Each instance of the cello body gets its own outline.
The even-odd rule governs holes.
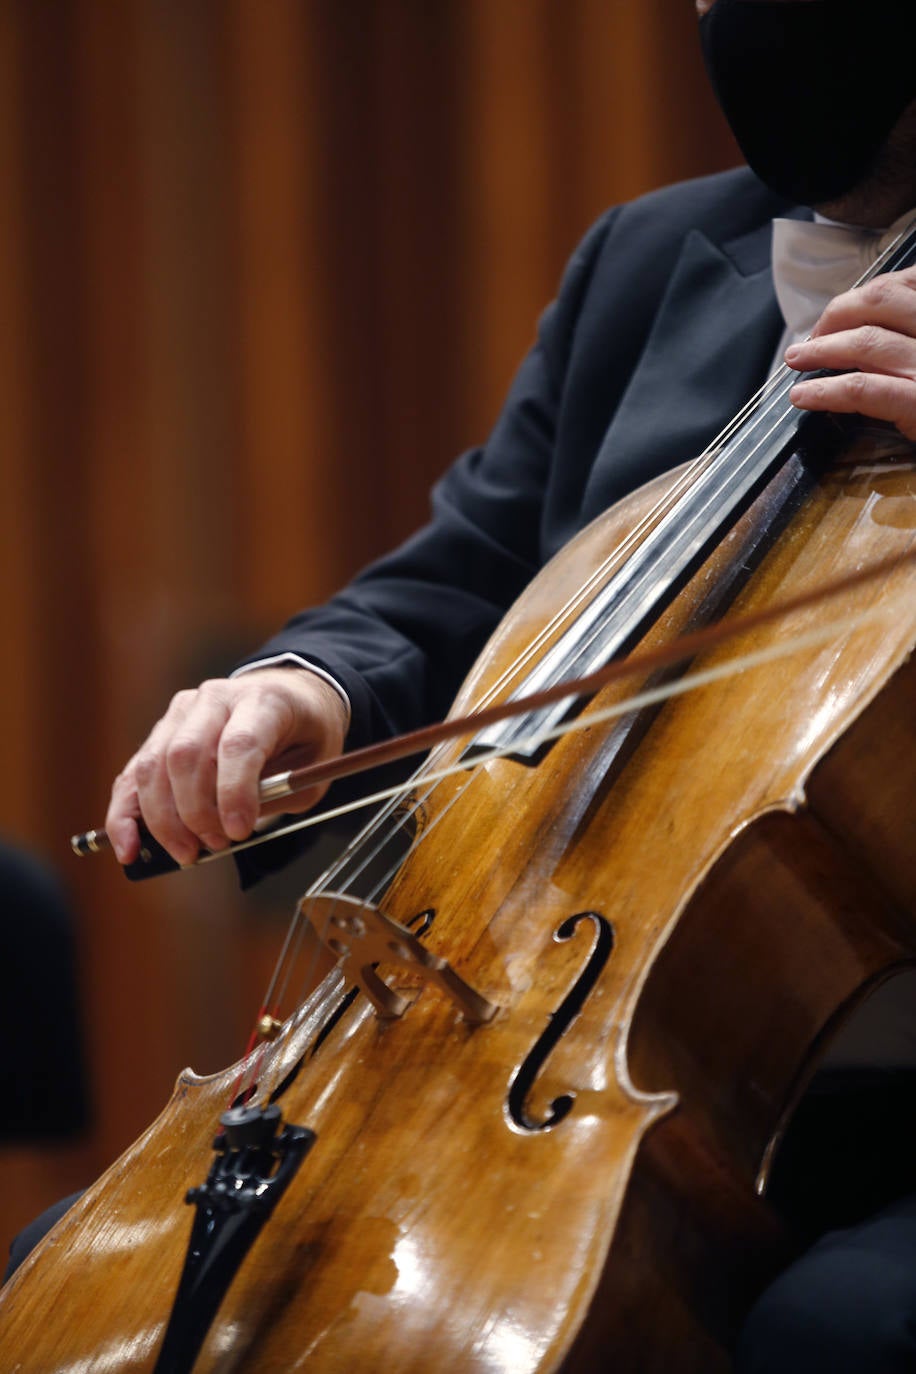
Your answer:
[[[793,1110],[832,1035],[872,987],[916,958],[916,711],[916,571],[911,564],[845,598],[839,616],[894,600],[894,617],[840,628],[832,638],[554,742],[532,763],[506,757],[418,792],[418,842],[377,905],[403,927],[428,913],[424,942],[499,1010],[486,1024],[470,1024],[443,993],[397,968],[379,970],[408,1003],[402,1015],[381,1019],[362,994],[340,1009],[347,967],[322,981],[257,1061],[258,1085],[278,1085],[284,1119],[311,1128],[318,1138],[230,1286],[193,1367],[197,1374],[377,1374],[618,1371],[622,1374],[727,1374],[730,1342],[751,1298],[791,1252],[791,1237],[766,1197],[770,1168]],[[153,1371],[186,1250],[191,1217],[183,1195],[206,1176],[216,1124],[238,1079],[239,1066],[205,1079],[185,1070],[161,1116],[60,1221],[0,1294],[0,1345],[8,1374]],[[735,613],[778,601],[870,562],[916,548],[916,465],[905,455],[880,462],[853,454],[820,477],[801,503],[786,502],[777,476],[688,583],[646,638],[654,644],[695,626],[727,602]],[[634,528],[674,478],[659,478],[587,528],[538,576],[499,628],[464,685],[454,710],[470,711],[598,563]],[[819,607],[704,656],[695,669],[805,633],[826,613]],[[618,684],[603,690],[595,705],[625,696]],[[449,744],[435,762],[459,758],[461,745]]]

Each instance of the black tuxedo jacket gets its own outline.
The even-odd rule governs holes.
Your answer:
[[[370,567],[328,604],[296,615],[253,659],[285,651],[297,652],[328,670],[347,689],[353,707],[350,747],[442,717],[491,630],[537,570],[588,521],[646,480],[699,453],[766,377],[782,328],[770,274],[770,220],[777,214],[795,213],[744,169],[670,187],[607,212],[586,236],[566,270],[558,297],[541,321],[536,344],[520,368],[489,442],[461,457],[433,490],[431,521],[399,549]]]

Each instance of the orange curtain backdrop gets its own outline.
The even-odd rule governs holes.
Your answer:
[[[0,1194],[0,1228],[7,1233],[39,1205],[105,1166],[159,1109],[183,1063],[211,1071],[237,1056],[282,915],[266,900],[242,903],[228,874],[213,870],[132,889],[109,861],[70,859],[66,836],[102,819],[110,780],[177,688],[222,670],[299,605],[319,598],[423,519],[427,486],[460,448],[484,435],[574,242],[607,203],[738,160],[701,73],[691,0],[156,0],[3,0],[0,4],[0,425],[4,768],[0,832],[48,855],[71,887],[78,922],[87,1038],[96,1103],[89,1137],[70,1150],[8,1152]]]

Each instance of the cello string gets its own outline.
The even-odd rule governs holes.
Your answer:
[[[770,649],[754,651],[711,668],[701,670],[657,687],[647,687],[627,700],[587,712],[587,719],[580,718],[583,728],[605,723],[677,697],[788,655],[853,632],[863,626],[896,613],[903,601],[899,595],[891,603],[836,619],[829,624],[798,635],[791,641]],[[385,890],[401,865],[399,860],[383,875],[367,899],[370,903]],[[575,721],[566,721],[562,726],[533,737],[544,743],[575,731]],[[430,824],[429,831],[443,818],[466,789],[462,787]],[[481,771],[475,767],[469,775],[467,784],[481,776]],[[510,750],[494,751],[494,757],[505,756]],[[442,770],[442,776],[448,776],[447,770]]]
[[[289,983],[308,923],[308,912],[314,898],[321,895],[337,875],[364,845],[367,835],[379,829],[383,821],[402,808],[403,796],[422,776],[429,763],[429,758],[419,766],[410,777],[396,787],[371,823],[349,841],[343,850],[311,885],[301,901],[297,904],[279,957],[262,1004],[265,1013],[275,1018],[288,989]],[[310,991],[314,984],[315,974],[327,925],[333,914],[333,906],[327,915],[324,928],[318,934],[318,943],[313,949],[301,981]],[[399,828],[408,822],[413,812],[397,818],[394,829],[380,840],[374,852],[380,852]],[[247,1094],[259,1072],[261,1060],[253,1059],[249,1061],[248,1082],[242,1091]],[[269,837],[255,836],[241,847],[250,848]],[[226,850],[199,859],[198,864],[222,856]],[[416,802],[415,811],[432,791],[431,786]],[[437,757],[441,751],[438,747],[430,754],[430,759]]]
[[[622,567],[629,556],[653,528],[658,525],[719,461],[724,465],[728,459],[727,445],[749,417],[763,422],[787,396],[798,375],[784,364],[775,370],[763,385],[688,468],[626,535],[538,632],[492,685],[492,694],[512,683],[546,643],[552,634],[574,618],[583,604]],[[780,412],[775,423],[758,438],[746,457],[753,459],[776,432],[785,412]],[[577,641],[576,649],[588,646],[603,627],[597,624],[589,638]]]
[[[784,367],[772,375],[734,418],[665,495],[621,542],[538,634],[526,649],[489,689],[483,700],[488,702],[502,686],[516,677],[556,626],[569,619],[591,592],[613,568],[622,566],[630,550],[638,544],[644,532],[665,513],[675,507],[683,492],[690,489],[712,462],[716,453],[753,410],[758,398],[767,397],[769,403],[763,414],[768,414],[784,394],[789,370]],[[292,932],[290,930],[265,998],[265,1005],[270,1003],[278,990],[279,970],[292,951]],[[356,841],[365,846],[381,828],[390,813],[382,812]],[[347,882],[351,884],[388,840],[384,836]],[[330,881],[341,871],[339,867],[328,870],[325,880]],[[349,847],[343,860],[347,862],[355,850]],[[406,825],[408,817],[399,822]]]
[[[393,829],[383,834],[371,850],[365,842],[365,830],[350,843],[348,858],[361,858],[358,866],[345,877],[342,885],[336,884],[332,894],[335,898],[347,896],[373,861],[378,858],[400,830],[406,828],[412,818],[426,803],[440,785],[441,777],[436,774],[426,775],[424,764],[415,776],[430,783],[425,792],[414,797],[412,808],[401,807]],[[387,887],[393,876],[415,853],[471,785],[476,775],[470,773],[431,821],[411,837],[407,849],[399,854],[366,895],[356,898],[372,906],[383,887]],[[336,863],[329,866],[311,886],[298,905],[293,919],[310,921],[315,898],[327,894],[331,884],[344,867]],[[303,973],[301,982],[303,987],[312,986],[318,955],[317,948]],[[316,933],[320,945],[335,911],[333,904],[326,916],[323,930]],[[401,798],[395,797],[388,805],[397,807]],[[402,786],[413,786],[412,779]]]
[[[432,771],[423,774],[427,786],[423,796],[415,798],[412,809],[402,808],[394,828],[377,838],[391,812],[383,810],[350,845],[339,863],[328,868],[307,896],[312,897],[320,895],[359,852],[363,855],[362,860],[344,881],[340,895],[346,894],[369,864],[399,830],[404,828],[431,794],[431,784],[441,782],[448,773],[442,775]],[[795,374],[786,367],[782,367],[768,379],[760,394],[767,393],[767,404],[757,419],[769,417],[795,381]],[[498,682],[490,687],[483,699],[483,705],[491,700],[501,684],[511,680],[518,674],[533,651],[530,645],[501,676]],[[781,410],[774,423],[764,429],[762,436],[758,433],[755,444],[749,453],[752,458],[777,430],[783,418]],[[631,546],[637,542],[633,536],[622,548],[615,548],[611,557],[605,560],[604,567],[622,563],[626,553],[627,543]],[[563,617],[568,617],[570,606],[583,599],[585,593],[581,591],[553,618],[553,623],[562,623]],[[298,926],[308,919],[309,902],[303,901],[293,918],[294,925]],[[287,951],[295,952],[301,946],[302,934],[301,930],[295,944],[288,940],[281,955],[281,963]],[[713,447],[707,450],[706,458],[693,466],[706,470],[714,460]],[[287,960],[281,987],[284,996],[292,969],[292,960]],[[670,510],[677,502],[658,503],[642,526],[647,525],[661,504],[666,504]],[[407,794],[401,788],[390,795],[395,804]],[[676,484],[679,492],[693,485],[693,481],[681,480]],[[416,840],[398,862],[402,863],[416,850]],[[280,962],[271,984],[272,991],[280,981]],[[318,955],[316,951],[306,978],[312,977]],[[599,631],[597,626],[585,641],[587,646]],[[462,790],[452,796],[452,805],[464,791]],[[333,906],[325,919],[330,920],[333,914]],[[372,892],[374,898],[382,883]],[[599,579],[593,576],[591,586]],[[384,794],[375,794],[376,800]],[[277,833],[287,834],[287,829]]]
[[[668,491],[663,501],[658,502],[591,575],[587,582],[580,587],[552,617],[535,638],[489,687],[477,707],[488,705],[502,686],[514,679],[553,628],[563,623],[584,599],[609,568],[622,564],[631,547],[637,544],[644,529],[652,524],[660,514],[677,504]],[[678,479],[675,488],[676,497],[695,483],[697,466],[704,466],[712,456],[715,443],[691,465],[691,471]],[[369,835],[365,832],[356,842],[368,840]],[[776,380],[775,376],[764,385],[771,388]],[[335,867],[328,874],[336,877],[340,870]],[[349,848],[344,858],[351,857],[353,848]]]
[[[466,763],[441,773],[435,770],[428,771],[430,764],[426,762],[411,780],[391,790],[392,799],[387,809],[389,815],[392,808],[421,780],[427,784],[424,793],[416,799],[415,810],[432,794],[434,784],[439,785],[444,778],[463,771],[467,772],[464,786],[457,791],[453,791],[447,810],[451,809],[476,776],[476,772],[467,769]],[[360,852],[360,842],[365,839],[363,834],[351,842],[343,856],[331,865],[306,895],[300,910],[305,914],[308,907],[308,897],[319,893],[329,885],[331,880],[345,868],[347,863]],[[411,844],[407,854],[401,854],[394,865],[377,879],[374,889],[362,899],[372,903],[380,891],[387,886],[395,872],[417,848],[423,838],[428,838],[433,827],[428,825]],[[374,857],[384,843],[384,839],[367,858],[364,851],[363,862],[347,875],[342,891],[344,893],[353,885],[369,858]],[[831,636],[843,627],[844,621],[831,621],[818,633],[823,636]],[[317,823],[320,818],[308,818],[303,822],[288,828],[303,828],[310,823]],[[590,725],[596,722],[593,712],[582,718],[582,725]],[[491,755],[482,756],[480,762],[486,762],[488,757],[497,757],[512,750],[497,750]],[[385,793],[377,793],[365,800],[367,805],[382,799]],[[404,824],[411,813],[402,811],[399,823]],[[700,680],[693,677],[685,680],[687,686]],[[789,652],[794,645],[788,641],[783,652]],[[444,810],[433,824],[445,816]],[[576,728],[576,722],[571,722],[569,728]],[[625,703],[619,710],[624,712],[627,708]],[[731,670],[739,671],[740,664]],[[475,728],[469,724],[469,733]],[[438,751],[432,757],[438,757]]]
[[[495,684],[490,687],[482,699],[480,705],[486,705],[494,696],[499,686],[511,681],[532,651],[530,644],[523,654],[517,657],[515,661],[507,668]],[[370,825],[361,835],[357,837],[356,844],[348,848],[345,856],[345,861],[349,861],[358,845],[366,845],[385,818],[385,815],[381,815],[377,826]],[[357,868],[355,874],[347,881],[351,884],[387,841],[387,837],[383,837],[369,854],[365,861]],[[784,368],[767,381],[771,392],[777,389],[779,383],[785,384],[789,370]],[[562,621],[570,606],[577,598],[572,598],[553,618],[551,623],[557,623]],[[415,812],[417,808],[428,796],[428,792],[415,804],[413,812],[401,817],[400,824],[405,825]],[[341,871],[341,866],[334,866],[323,877],[329,882],[338,876]],[[610,558],[604,561],[606,567],[613,561],[618,562],[622,561],[621,549],[617,547]],[[757,449],[770,438],[776,427],[772,425],[758,442]],[[775,398],[765,413],[768,414],[776,403]],[[597,574],[592,578],[593,582],[597,580]],[[682,481],[679,485],[682,487],[686,484]],[[599,633],[597,628],[592,634]],[[581,591],[577,597],[581,600]]]
[[[758,421],[769,416],[780,401],[787,397],[792,387],[801,376],[784,365],[768,379],[773,383],[767,407],[755,417]],[[777,433],[782,422],[784,413],[780,411],[771,426],[756,437],[756,442],[745,457],[750,460],[757,456],[761,450]],[[576,642],[576,652],[587,649],[603,631],[605,627],[599,621]],[[729,455],[726,451],[720,455],[723,463],[727,462]]]
[[[777,640],[762,648],[729,658],[676,680],[645,689],[622,700],[581,714],[533,737],[532,742],[547,743],[584,728],[591,728],[690,693],[807,649],[813,648],[885,619],[893,621],[908,602],[907,594],[901,592],[867,609],[830,620],[789,638]],[[465,758],[426,777],[426,781],[438,784],[446,779],[464,773],[468,774],[460,794],[481,774],[481,765],[511,755],[516,746],[498,746],[471,759]],[[347,805],[346,810],[355,810],[394,793],[397,789],[392,788]],[[317,817],[305,817],[291,824],[283,833],[290,833],[318,823]],[[400,859],[377,887],[379,892],[404,861]],[[294,1012],[287,1023],[291,1033],[298,1023]],[[274,1072],[274,1080],[280,1072],[278,1067]]]
[[[413,812],[402,810],[398,822],[399,826],[405,825],[416,810],[431,795],[432,784],[438,780],[439,774],[434,771],[429,772],[430,763],[426,762],[406,785],[402,784],[391,792],[392,804],[381,816],[389,815],[393,806],[397,805],[400,801],[421,778],[427,783],[426,789],[422,796],[416,798]],[[320,893],[345,867],[359,851],[361,845],[365,847],[366,835],[373,833],[372,825],[352,841],[342,857],[333,864],[310,890],[310,895]],[[343,891],[347,891],[365,866],[365,862],[348,876]],[[367,800],[367,804],[378,800],[386,794],[377,793]],[[373,857],[387,840],[383,839],[373,852]],[[409,853],[416,849],[416,841],[411,847]],[[399,863],[403,863],[406,856],[401,856]],[[314,823],[319,819],[327,819],[327,815],[316,819]],[[300,828],[311,822],[300,823]],[[453,794],[453,801],[459,799]],[[331,815],[339,814],[333,811]]]
[[[784,364],[773,372],[727,424],[634,526],[538,632],[525,648],[492,685],[490,692],[494,693],[511,681],[542,646],[553,632],[574,614],[597,586],[624,563],[631,551],[641,543],[646,533],[674,508],[684,495],[689,493],[722,453],[723,449],[747,420],[756,414],[758,420],[766,417],[785,396],[798,376]],[[764,401],[768,402],[766,409],[759,409]],[[762,442],[773,434],[770,429]],[[752,453],[759,451],[759,443]]]
[[[754,409],[759,401],[765,398],[770,402],[762,415],[767,415],[776,403],[787,394],[787,390],[799,375],[783,364],[772,373],[758,390],[741,408],[736,415],[690,466],[689,470],[675,483],[675,490],[679,492],[695,483],[698,468],[703,471],[722,446],[737,430]],[[878,273],[910,230],[911,225],[907,224],[852,286],[857,286]],[[634,542],[633,531],[612,552],[602,566],[621,561],[627,549]],[[635,528],[640,530],[650,523],[658,510],[665,510],[671,503],[664,497]],[[577,593],[555,615],[551,623],[561,620],[581,593]],[[520,656],[505,672],[496,686],[517,672],[519,663],[524,656]],[[489,700],[496,688],[491,687],[483,699],[483,703]],[[594,585],[597,574],[593,574],[586,586]],[[764,440],[772,434],[770,430]]]
[[[283,953],[273,975],[271,987],[275,1005],[281,1004],[287,993],[295,962],[309,926],[315,931],[316,939],[300,979],[300,988],[295,1007],[304,1005],[308,995],[315,987],[317,968],[329,926],[333,918],[338,899],[345,896],[367,865],[384,849],[391,839],[433,792],[440,783],[435,777],[425,793],[417,798],[414,808],[395,824],[393,831],[382,836],[375,848],[354,873],[349,874],[342,886],[336,885],[331,895],[335,899],[326,914],[320,931],[315,927],[312,916],[316,899],[326,893],[335,875],[341,871],[347,860],[365,848],[366,830],[354,837],[342,853],[312,884],[295,907]],[[241,1092],[246,1100],[259,1085],[262,1099],[271,1097],[277,1087],[282,1067],[276,1063],[266,1074],[261,1075],[263,1057],[250,1060],[245,1076],[245,1085]],[[445,807],[428,826],[414,836],[406,852],[399,855],[389,870],[394,874],[416,850],[421,842],[464,793],[473,780],[471,774],[456,791]],[[403,797],[400,789],[410,787],[428,764],[424,763],[386,803],[382,811],[388,814],[400,807]],[[286,1044],[299,1026],[299,1019],[295,1013],[285,1022],[281,1033]],[[372,905],[379,890],[378,883],[363,900]],[[336,968],[341,969],[343,958],[339,955]],[[275,994],[272,989],[279,984]]]
[[[586,593],[604,577],[612,560],[619,566],[628,551],[642,536],[644,529],[657,522],[704,474],[746,421],[756,414],[756,420],[765,419],[779,403],[785,399],[794,384],[801,379],[801,374],[781,363],[691,465],[689,469],[634,529],[632,538],[624,541],[619,550],[615,549],[585,585]],[[848,288],[853,289],[878,276],[916,227],[916,217],[912,217],[878,255],[875,260]],[[751,453],[759,452],[760,445],[776,432],[773,426]],[[534,653],[543,641],[539,635],[534,642]],[[515,672],[515,664],[505,671],[508,678]],[[581,603],[582,597],[573,597],[576,607]],[[564,607],[556,618],[565,615]],[[525,658],[530,659],[532,653],[526,652]]]
[[[776,641],[764,648],[730,658],[719,664],[686,675],[680,679],[647,689],[603,708],[588,711],[545,732],[539,732],[535,738],[543,744],[583,728],[589,728],[688,693],[699,688],[828,641],[878,620],[896,616],[904,602],[904,594],[896,594],[884,602],[854,614],[832,619],[796,636]],[[512,753],[517,746],[496,747],[472,759],[466,758],[426,776],[425,781],[431,784],[462,773],[477,776],[482,765]],[[402,793],[405,787],[403,783],[337,809],[339,813],[349,812]],[[281,833],[286,834],[305,829],[322,819],[308,816],[291,823]]]
[[[388,843],[389,836],[383,835],[371,849],[368,842],[371,837],[378,834],[383,819],[390,815],[390,807],[350,845],[341,860],[327,869],[300,905],[294,918],[297,925],[307,919],[310,904],[309,898],[320,895],[357,855],[361,860],[347,876],[338,895],[346,894],[352,887],[369,864]],[[412,809],[402,808],[392,833],[405,826],[423,803],[432,794],[433,786],[437,786],[454,771],[463,771],[459,768],[442,772],[421,770],[426,789],[422,796],[415,798]],[[371,903],[397,870],[415,851],[422,839],[428,837],[433,827],[428,827],[410,844],[407,854],[400,855],[397,862],[388,872],[378,879],[367,899]],[[442,819],[472,782],[470,774],[462,787],[454,792],[447,808],[437,819]],[[409,790],[402,785],[391,794],[393,805],[397,805]],[[302,937],[302,926],[294,948],[298,950]],[[283,986],[288,987],[290,964]],[[318,953],[317,948],[312,962],[312,974]],[[372,800],[379,800],[385,794],[375,794]],[[325,919],[330,920],[334,910],[333,906]],[[299,826],[290,828],[305,828],[301,822]],[[323,933],[318,934],[321,943]],[[288,830],[279,832],[285,834]]]
[[[799,649],[825,641],[836,632],[857,627],[890,614],[886,606],[882,605],[851,617],[832,620],[796,639],[780,641],[768,649],[734,659],[716,669],[688,675],[674,682],[636,694],[599,712],[585,712],[548,730],[507,746],[497,746],[424,776],[427,782],[443,780],[480,767],[496,759],[510,756],[520,748],[534,749],[570,733],[685,693],[708,682],[735,675],[748,668],[787,656]],[[343,804],[318,816],[308,815],[272,832],[268,838],[274,839],[298,832],[388,799],[405,795],[407,784],[401,783]],[[262,836],[234,845],[233,853],[265,842]],[[230,851],[223,850],[202,857],[197,863],[204,864],[226,856]],[[894,598],[891,603],[895,611],[901,598]]]
[[[687,468],[602,561],[551,617],[493,684],[490,690],[494,694],[515,679],[546,643],[549,638],[577,613],[579,609],[625,562],[630,553],[641,543],[643,539],[694,487],[708,470],[723,447],[731,438],[758,402],[768,397],[781,374],[776,371],[703,452],[688,464]]]
[[[531,659],[555,628],[571,617],[599,584],[624,563],[630,550],[640,542],[644,532],[676,506],[685,490],[689,491],[709,468],[725,446],[753,412],[757,411],[757,420],[765,419],[786,396],[799,375],[783,364],[771,376],[697,459],[621,542],[539,633],[527,648],[490,688],[483,700],[488,701],[507,681],[511,682]],[[381,828],[390,810],[383,810],[362,835],[356,837],[343,856],[343,864],[329,867],[317,885],[317,891],[323,890],[361,846],[365,848],[370,837]],[[911,225],[906,225],[853,285],[858,285],[879,273],[909,231]],[[383,836],[344,883],[344,891],[353,884],[391,838]],[[756,453],[778,427],[778,423],[770,428],[751,452]],[[408,816],[400,819],[394,833],[414,815],[422,801],[418,801]],[[280,956],[282,962],[290,946],[289,937]],[[463,789],[454,795],[450,806],[463,793]],[[416,846],[416,840],[407,852],[412,853]],[[425,774],[427,782],[436,775]],[[760,411],[759,407],[765,400],[767,405]]]
[[[304,940],[315,898],[324,894],[332,881],[364,847],[367,835],[380,828],[379,823],[400,809],[404,814],[397,818],[393,829],[382,836],[366,862],[377,856],[431,794],[435,784],[416,800],[413,810],[408,812],[402,807],[403,795],[401,789],[409,789],[421,776],[430,761],[426,760],[395,791],[370,824],[350,840],[343,850],[311,885],[296,906],[283,947],[262,1005],[268,1014],[275,1017],[286,996],[293,970]],[[335,909],[332,904],[321,931],[315,931],[317,939],[302,975],[300,993],[311,991],[314,986],[317,967],[327,930]],[[252,1059],[243,1093],[249,1094],[260,1071],[261,1059]],[[365,866],[365,861],[333,895],[337,897],[344,895]],[[416,837],[407,852],[400,857],[395,869],[408,858],[418,842]],[[295,1024],[287,1022],[284,1029],[294,1034]],[[442,752],[436,748],[429,757],[434,758]],[[296,1000],[298,1005],[305,1001],[301,994]]]
[[[525,649],[488,688],[480,704],[489,703],[506,683],[511,683],[556,629],[572,618],[578,608],[613,570],[622,566],[632,548],[637,546],[644,532],[665,513],[674,507],[684,491],[690,488],[706,468],[723,436],[719,437],[704,452],[624,538],[538,633]],[[337,861],[328,867],[310,890],[309,896],[321,895],[339,875],[360,849],[368,854],[344,883],[345,892],[397,832],[409,822],[429,795],[428,790],[407,815],[402,814],[392,830],[377,839],[374,848],[369,847],[401,800],[401,794],[392,794],[389,808],[383,808],[362,832],[351,841]],[[264,1008],[269,1009],[285,996],[297,949],[301,945],[303,912],[300,904],[282,948],[263,1001]],[[235,852],[248,847],[252,842],[234,846]],[[753,397],[743,409],[748,414],[753,405]],[[733,431],[741,421],[736,416],[731,425]],[[773,383],[769,378],[761,393]]]
[[[321,885],[334,880],[336,876],[344,867],[364,836],[365,830],[350,839],[342,850],[308,889],[306,896],[319,895],[325,889]],[[282,967],[288,956],[288,950],[299,913],[300,902],[290,927],[266,994],[265,1003],[272,1001],[285,995],[285,991],[288,984],[289,971],[281,985]],[[374,822],[381,822],[397,810],[401,800],[399,796],[393,794],[373,819]],[[421,770],[416,769],[413,777]]]

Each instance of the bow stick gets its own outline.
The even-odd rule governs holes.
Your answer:
[[[427,751],[447,740],[471,734],[510,717],[536,711],[561,700],[589,697],[611,683],[678,664],[746,632],[751,631],[885,577],[909,563],[916,562],[916,549],[839,578],[834,582],[744,616],[726,618],[709,627],[682,636],[671,643],[617,660],[580,678],[559,683],[529,695],[483,707],[467,715],[420,728],[394,738],[357,749],[333,759],[266,777],[259,785],[259,800],[264,803],[290,796],[305,789],[380,767]],[[104,829],[98,827],[71,837],[71,849],[80,857],[110,848],[110,841]],[[582,718],[583,725],[588,724],[588,716]],[[269,832],[263,840],[275,837]],[[232,853],[232,847],[220,853]]]

